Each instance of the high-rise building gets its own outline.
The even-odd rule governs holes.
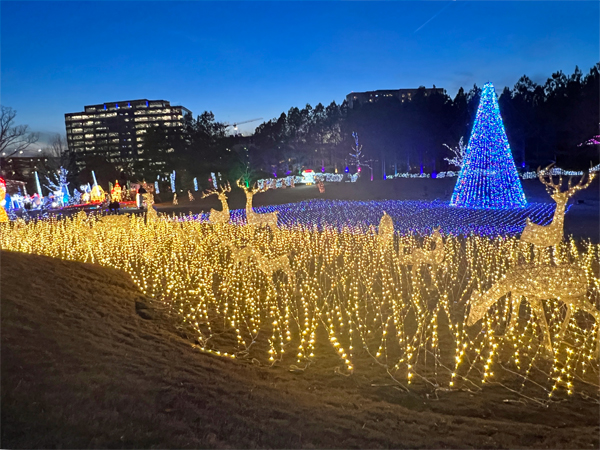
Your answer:
[[[353,108],[356,103],[362,104],[367,103],[373,103],[388,98],[396,98],[403,102],[412,100],[419,90],[418,88],[412,88],[408,89],[382,90],[360,92],[353,92],[347,95],[346,98],[349,108]],[[423,88],[425,97],[435,92],[440,94],[444,94],[444,89],[435,87],[435,85],[431,88]]]
[[[149,127],[160,126],[169,134],[181,133],[184,114],[192,114],[188,109],[182,106],[171,106],[169,101],[140,99],[141,100],[122,101],[85,106],[83,112],[69,113],[65,114],[67,142],[69,149],[74,152],[77,165],[79,169],[85,168],[85,157],[90,156],[101,155],[109,161],[119,167],[136,160],[143,159],[143,137]]]

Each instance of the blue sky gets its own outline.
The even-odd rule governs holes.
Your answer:
[[[505,85],[512,86],[524,74],[541,83],[557,69],[571,74],[577,64],[586,73],[600,59],[599,2],[486,1],[368,2],[72,2],[1,2],[1,99],[3,105],[16,108],[18,121],[39,131],[64,133],[64,113],[79,111],[87,104],[142,98],[163,99],[186,106],[196,114],[211,109],[218,120],[232,122],[261,117],[268,120],[293,106],[339,103],[352,91],[430,86],[444,87],[452,98],[461,85],[466,89],[492,80],[499,92]],[[243,130],[250,131],[261,122],[247,125]]]

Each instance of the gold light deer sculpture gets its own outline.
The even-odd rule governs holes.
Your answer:
[[[212,195],[217,195],[222,205],[222,212],[211,208],[209,215],[209,223],[214,224],[225,224],[229,223],[230,219],[230,212],[227,200],[226,192],[227,193],[231,191],[231,187],[228,182],[227,187],[220,186],[219,190],[211,189],[203,193],[201,198],[205,198]]]
[[[288,281],[293,287],[295,284],[295,275],[290,266],[289,256],[286,254],[271,258],[264,256],[256,247],[248,246],[242,248],[238,248],[227,242],[225,246],[230,249],[234,266],[242,262],[254,261],[257,268],[265,274],[269,283],[272,283],[272,278],[275,273],[280,270],[284,272],[288,277]]]
[[[585,176],[584,174],[577,185],[572,186],[572,177],[569,178],[567,191],[561,192],[561,188],[563,180],[561,174],[557,185],[553,181],[551,171],[552,163],[543,170],[538,169],[537,173],[539,179],[546,187],[552,198],[556,203],[553,219],[551,224],[544,226],[532,223],[528,217],[526,220],[526,225],[520,237],[520,241],[527,243],[533,244],[536,249],[555,246],[562,241],[564,233],[564,217],[566,205],[569,199],[578,191],[588,187],[595,177],[596,173],[589,173],[586,184],[583,183]],[[546,175],[548,175],[548,181],[544,180]]]
[[[443,239],[438,227],[434,229],[432,236],[433,242],[436,247],[432,250],[427,250],[424,248],[416,248],[411,254],[407,255],[402,254],[404,247],[400,245],[400,263],[403,265],[412,266],[412,276],[414,277],[421,265],[426,264],[435,266],[442,263],[444,259],[444,246]]]
[[[241,179],[237,181],[237,185],[245,192],[246,198],[246,210],[247,224],[255,226],[269,226],[274,231],[277,227],[277,212],[263,214],[255,213],[252,207],[252,201],[254,194],[266,191],[266,189],[260,189],[257,187],[247,188],[242,184]]]
[[[485,293],[475,291],[472,295],[470,301],[470,310],[466,323],[469,327],[481,320],[490,307],[505,295],[511,294],[511,315],[507,330],[513,329],[518,318],[519,307],[523,296],[528,300],[542,330],[544,347],[551,353],[553,352],[552,342],[542,303],[543,300],[557,298],[567,306],[567,312],[560,329],[559,338],[561,339],[565,332],[573,309],[585,311],[594,317],[598,328],[598,340],[595,352],[600,352],[600,311],[587,302],[585,296],[588,286],[586,274],[584,270],[576,265],[571,264],[553,265],[538,265],[526,264],[516,266],[511,269]]]
[[[392,219],[384,210],[384,212],[379,224],[377,239],[380,248],[384,250],[391,246],[393,249],[394,233],[394,227]]]

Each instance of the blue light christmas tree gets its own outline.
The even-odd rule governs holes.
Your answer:
[[[451,206],[486,209],[520,208],[525,207],[527,203],[512,155],[500,113],[495,91],[491,82],[484,85],[473,128],[469,141],[465,156],[450,203]]]

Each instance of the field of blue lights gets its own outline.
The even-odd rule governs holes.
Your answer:
[[[452,207],[446,202],[438,201],[401,201],[395,200],[373,201],[356,201],[322,200],[317,199],[293,203],[253,208],[258,213],[278,212],[278,226],[283,227],[300,226],[310,228],[316,227],[320,230],[331,227],[339,230],[346,229],[366,232],[371,225],[377,227],[384,211],[393,218],[395,230],[401,234],[430,234],[434,227],[440,226],[443,235],[467,235],[472,234],[491,237],[521,234],[525,224],[527,216],[534,222],[543,225],[551,223],[556,203],[529,203],[525,208],[511,209],[476,209]],[[246,214],[244,209],[231,210],[231,223],[242,225],[246,223]],[[208,221],[208,212],[192,216],[202,221]]]

